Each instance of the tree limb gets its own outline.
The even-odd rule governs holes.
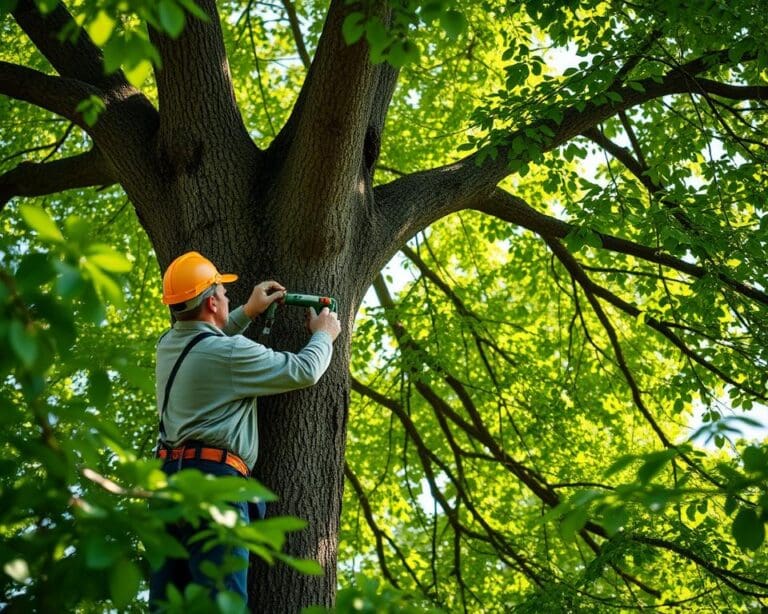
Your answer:
[[[498,188],[487,198],[474,203],[472,208],[492,215],[535,232],[543,237],[563,238],[576,227],[572,225],[537,211],[523,200]],[[652,248],[607,234],[597,233],[604,249],[629,255],[674,269],[696,278],[701,278],[711,272],[704,267],[681,260],[663,252],[658,248]],[[712,272],[722,282],[736,292],[752,300],[768,306],[768,295],[763,291],[718,272]]]
[[[283,216],[291,220],[307,219],[306,234],[302,241],[302,250],[309,259],[337,252],[349,241],[349,224],[339,222],[355,203],[361,203],[365,194],[365,187],[361,177],[364,161],[364,146],[376,88],[376,78],[379,70],[370,62],[367,43],[362,40],[351,46],[346,45],[340,32],[344,18],[354,8],[341,0],[334,0],[331,4],[317,50],[303,87],[290,118],[270,149],[285,160],[274,190],[273,200],[284,211]],[[385,1],[377,1],[372,8],[383,18],[388,11]],[[325,228],[339,228],[334,234],[316,232],[317,226]]]
[[[38,196],[75,188],[95,186],[107,186],[116,183],[112,170],[98,149],[94,148],[89,151],[79,155],[44,163],[23,162],[10,171],[0,176],[0,211],[13,196]]]
[[[711,79],[701,78],[697,78],[696,81],[701,90],[710,94],[733,100],[764,100],[768,99],[768,86],[752,85],[740,86],[719,82]]]
[[[481,150],[451,164],[399,178],[374,190],[376,205],[373,215],[389,258],[409,238],[435,221],[449,214],[468,207],[491,194],[498,182],[512,173],[508,162],[514,159],[525,161],[524,154],[514,154],[508,145],[498,146],[493,157]],[[616,114],[649,101],[673,94],[706,94],[705,87],[715,87],[707,82],[702,86],[696,78],[697,74],[729,61],[726,51],[705,55],[685,64],[673,67],[658,81],[650,79],[636,81],[641,85],[635,89],[617,84],[584,105],[565,108],[560,123],[549,120],[535,121],[510,134],[506,139],[507,144],[519,137],[529,142],[531,131],[552,134],[535,144],[542,153],[550,151]],[[763,95],[762,88],[748,90],[752,94]],[[614,99],[604,103],[605,95],[611,95]],[[747,92],[739,90],[733,93],[742,96]]]
[[[70,78],[52,76],[29,68],[6,62],[0,61],[0,93],[15,99],[24,101],[50,111],[68,119],[85,129],[89,128],[80,112],[75,110],[79,103],[90,96],[96,96],[102,98],[101,90],[85,82]]]
[[[367,523],[373,534],[376,541],[376,546],[377,556],[383,575],[395,588],[399,588],[399,584],[397,580],[391,573],[388,568],[385,554],[383,541],[385,538],[390,545],[397,552],[406,568],[410,570],[407,560],[402,555],[397,545],[385,531],[378,526],[375,520],[371,506],[367,496],[359,480],[346,461],[344,463],[344,472],[348,482],[350,483],[362,508]],[[424,587],[420,584],[417,576],[412,573],[412,577],[422,591],[424,592]]]
[[[305,44],[303,35],[301,31],[301,25],[298,18],[294,4],[291,0],[282,0],[282,2],[287,14],[292,34],[296,45],[297,51],[302,62],[307,69],[310,66],[311,60]]]
[[[198,0],[197,4],[208,16],[208,22],[190,17],[177,40],[150,28],[150,38],[157,48],[162,60],[162,67],[155,71],[157,83],[160,112],[159,140],[162,153],[176,170],[189,164],[191,160],[203,154],[224,155],[236,145],[249,144],[254,148],[243,122],[236,100],[218,13],[215,0]],[[215,133],[215,140],[209,137]]]
[[[61,76],[75,79],[93,85],[104,91],[128,85],[121,71],[105,76],[102,51],[93,44],[87,34],[78,27],[63,4],[59,3],[52,12],[42,15],[32,0],[19,0],[12,14],[21,28]],[[58,35],[66,28],[70,31],[70,36],[63,39]],[[73,43],[72,37],[77,34]]]

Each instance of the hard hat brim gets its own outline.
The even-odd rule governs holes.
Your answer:
[[[238,279],[238,275],[234,274],[221,274],[220,276],[219,283],[231,283],[237,280]]]

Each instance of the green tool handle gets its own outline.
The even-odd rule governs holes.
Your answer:
[[[265,318],[269,320],[274,318],[278,303],[287,305],[305,307],[313,307],[318,314],[323,308],[328,307],[330,311],[337,312],[337,303],[335,298],[324,296],[295,293],[287,293],[284,297],[274,302],[270,305],[265,313]]]

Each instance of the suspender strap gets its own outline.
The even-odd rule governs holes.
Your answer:
[[[194,337],[181,352],[172,369],[166,384],[163,402],[161,409],[159,424],[159,429],[161,436],[161,440],[165,439],[166,434],[164,422],[164,416],[166,408],[168,404],[170,391],[172,384],[184,359],[195,345],[204,339],[211,336],[223,336],[219,334],[211,332],[203,332]]]

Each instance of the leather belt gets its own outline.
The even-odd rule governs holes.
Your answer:
[[[171,461],[179,460],[181,458],[188,460],[196,459],[216,462],[225,464],[232,467],[245,477],[250,477],[250,470],[244,461],[237,455],[225,449],[217,448],[194,446],[187,447],[184,446],[170,449],[161,447],[157,453],[157,457]]]

